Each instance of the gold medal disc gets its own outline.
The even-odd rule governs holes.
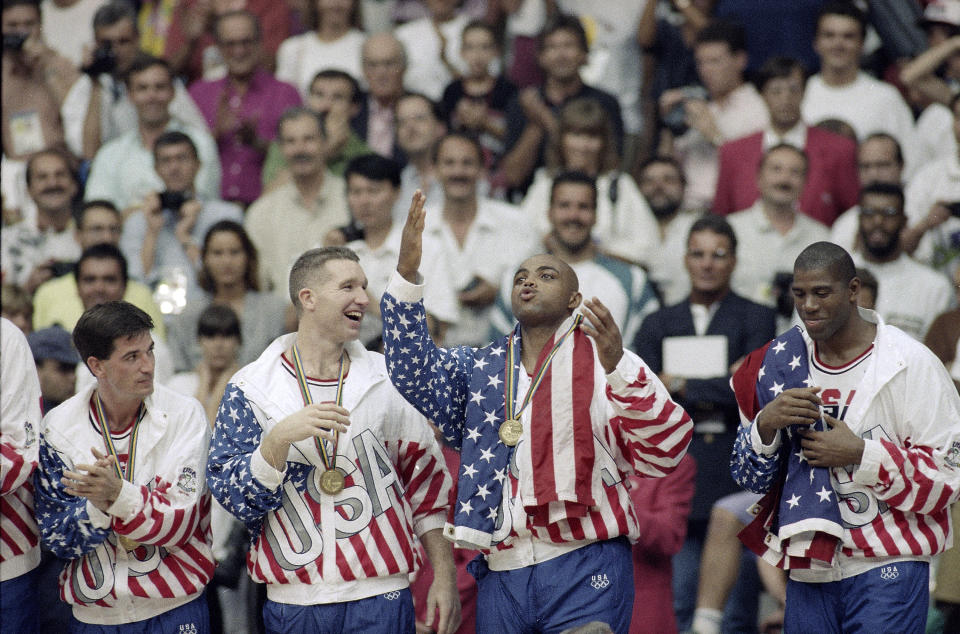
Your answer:
[[[515,446],[519,441],[522,436],[523,430],[522,424],[517,420],[511,419],[503,422],[499,428],[499,436],[502,442],[508,446]]]
[[[118,535],[118,542],[122,548],[124,548],[127,552],[131,552],[135,550],[141,545],[136,541],[126,536],[122,535]]]
[[[330,495],[335,495],[339,493],[344,489],[345,483],[345,478],[343,474],[340,470],[333,468],[325,471],[321,474],[320,481],[320,487],[322,491]]]

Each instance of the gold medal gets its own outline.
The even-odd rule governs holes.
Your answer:
[[[124,548],[127,552],[131,552],[137,549],[140,545],[138,542],[126,536],[118,534],[118,542],[120,546]]]
[[[320,480],[320,487],[322,491],[330,495],[335,495],[339,493],[344,489],[345,483],[345,478],[343,472],[335,468],[325,470],[321,475]]]
[[[516,445],[522,437],[523,429],[522,425],[518,420],[510,419],[503,422],[499,428],[499,437],[504,444],[511,447]]]

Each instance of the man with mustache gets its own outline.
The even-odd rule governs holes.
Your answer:
[[[854,254],[854,262],[872,272],[876,277],[882,290],[877,299],[876,310],[887,323],[896,326],[922,342],[934,318],[950,306],[953,296],[950,281],[944,276],[916,261],[904,252],[901,235],[907,220],[904,210],[904,193],[899,185],[875,183],[862,188],[860,195],[859,218],[859,233],[863,249]]]
[[[564,172],[555,177],[552,184],[548,214],[551,230],[540,242],[544,250],[570,265],[576,274],[585,293],[598,297],[608,308],[626,341],[632,341],[645,317],[660,307],[653,287],[640,267],[609,256],[600,250],[593,241],[591,233],[596,222],[597,181],[582,172]],[[503,281],[492,319],[492,329],[499,336],[511,330],[514,322],[510,306],[510,290],[513,282],[511,278]]]
[[[757,183],[760,191],[760,199],[749,208],[730,215],[728,219],[739,241],[738,262],[732,280],[733,291],[754,302],[774,307],[778,305],[779,292],[774,283],[777,274],[789,275],[795,257],[810,243],[828,239],[829,233],[827,227],[805,215],[798,213],[798,206],[807,171],[807,160],[804,152],[789,144],[778,144],[766,152],[758,169]],[[782,307],[781,316],[788,318],[792,308]]]
[[[73,203],[78,190],[78,184],[66,153],[52,149],[35,153],[27,164],[26,177],[28,193],[36,207],[36,215],[9,227],[4,227],[0,241],[2,248],[1,262],[6,281],[22,287],[30,293],[45,281],[69,271],[68,267],[57,267],[58,262],[66,263],[79,257],[80,249],[74,237]]]
[[[299,107],[289,109],[280,117],[277,137],[291,176],[290,181],[263,195],[248,209],[244,224],[259,253],[261,282],[264,288],[285,296],[290,268],[297,256],[322,241],[329,231],[350,222],[344,180],[330,172],[325,163],[323,123],[318,115],[310,109]]]

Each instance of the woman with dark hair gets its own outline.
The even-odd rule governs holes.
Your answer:
[[[212,303],[230,307],[239,319],[242,338],[238,359],[241,366],[253,361],[272,340],[285,332],[284,320],[287,302],[275,294],[259,291],[257,251],[243,227],[233,221],[222,221],[213,225],[205,236],[201,252],[201,268],[198,274],[198,283],[204,293],[202,298],[190,302],[182,313],[174,319],[168,331],[168,338],[176,370],[182,372],[193,369],[201,357],[201,350],[195,336],[201,313]]]
[[[553,177],[560,172],[578,171],[596,179],[597,188],[596,215],[593,237],[603,251],[636,263],[644,263],[660,241],[656,219],[633,178],[627,173],[620,171],[620,159],[611,121],[600,102],[588,97],[571,100],[562,108],[559,118],[559,133],[548,146],[546,155],[547,167],[539,169],[521,205],[522,210],[534,225],[539,236],[550,232],[548,213]]]

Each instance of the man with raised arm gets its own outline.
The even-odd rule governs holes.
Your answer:
[[[382,355],[365,350],[358,340],[362,320],[369,302],[366,277],[355,253],[344,247],[327,247],[305,251],[293,265],[289,279],[290,295],[299,319],[298,331],[276,339],[257,360],[241,369],[227,385],[217,418],[206,476],[215,499],[247,526],[251,542],[246,568],[255,582],[268,584],[264,621],[269,634],[286,634],[290,632],[414,634],[415,618],[408,577],[420,564],[416,539],[422,542],[436,575],[427,599],[428,625],[439,634],[451,634],[459,626],[460,612],[452,553],[441,532],[452,486],[437,440],[426,421],[401,397],[389,382]]]
[[[801,323],[749,355],[732,380],[742,418],[731,465],[735,480],[744,488],[764,495],[756,520],[740,534],[744,543],[767,561],[789,571],[783,631],[808,632],[867,631],[923,632],[927,615],[930,559],[951,545],[950,507],[960,496],[960,399],[946,370],[930,350],[871,311],[856,306],[861,287],[851,256],[842,248],[829,242],[816,242],[802,251],[795,261],[792,291]]]
[[[70,632],[209,632],[209,616],[203,592],[215,569],[210,543],[210,498],[203,481],[210,431],[200,404],[154,383],[154,344],[150,331],[154,323],[146,313],[125,301],[109,301],[87,309],[73,330],[73,343],[96,380],[45,416],[36,477],[36,516],[44,546],[67,563],[60,577],[60,598],[73,606]]]
[[[600,620],[617,632],[628,631],[633,601],[632,568],[629,539],[638,537],[638,530],[626,483],[629,473],[658,478],[673,470],[685,453],[692,431],[691,420],[637,355],[623,349],[620,332],[609,312],[596,298],[581,303],[577,277],[568,264],[550,254],[530,257],[514,272],[511,306],[519,323],[513,332],[485,347],[437,348],[427,332],[419,274],[425,198],[419,192],[414,198],[404,230],[397,270],[381,302],[388,371],[399,391],[438,426],[448,442],[462,453],[456,507],[444,533],[459,546],[481,549],[484,556],[470,564],[479,586],[477,632],[557,631]]]

